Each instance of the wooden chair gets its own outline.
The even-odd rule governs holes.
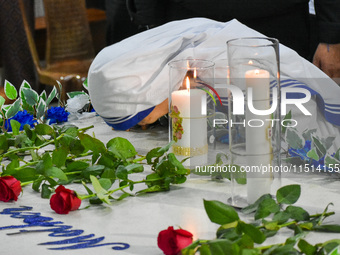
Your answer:
[[[45,17],[47,33],[46,44],[46,62],[44,66],[40,63],[34,39],[27,20],[24,4],[24,0],[19,0],[19,3],[23,18],[25,30],[39,81],[41,84],[57,86],[57,79],[62,85],[61,99],[66,101],[66,92],[80,90],[82,90],[82,82],[86,79],[89,67],[95,55],[86,10],[85,0],[44,0]]]

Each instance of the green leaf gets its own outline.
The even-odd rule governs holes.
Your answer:
[[[325,147],[323,145],[320,140],[315,137],[312,137],[313,144],[315,145],[317,154],[319,155],[319,158],[322,158],[326,153],[327,152]]]
[[[47,91],[43,90],[40,95],[41,96],[38,96],[46,102],[47,96],[46,92]]]
[[[55,167],[51,167],[45,170],[45,175],[49,177],[58,178],[60,180],[62,180],[67,181],[68,179],[66,175],[60,168]]]
[[[210,248],[211,254],[216,255],[224,255],[228,254],[233,255],[239,254],[239,246],[238,248],[237,244],[234,244],[230,241],[226,239],[217,239],[208,242]]]
[[[200,246],[199,250],[199,254],[202,255],[212,255],[212,253],[211,253],[209,245],[205,243],[204,243]],[[182,251],[182,255],[195,255],[195,249],[186,249],[184,253],[183,254],[183,249]]]
[[[40,192],[40,188],[41,184],[44,179],[44,178],[43,176],[39,176],[36,180],[35,179],[32,185],[32,189],[37,192]]]
[[[83,83],[83,87],[88,90],[88,79],[86,78]]]
[[[103,172],[101,176],[102,178],[106,178],[111,180],[113,183],[116,178],[115,171],[115,170],[110,168],[106,168]]]
[[[116,171],[116,177],[122,180],[127,180],[128,178],[128,172],[126,168],[122,165],[119,165]]]
[[[11,175],[22,182],[24,182],[33,181],[37,179],[37,175],[35,169],[35,168],[28,167],[24,167],[19,170],[17,170]]]
[[[254,217],[255,219],[256,220],[264,218],[268,216],[272,213],[275,213],[279,211],[280,210],[280,206],[276,203],[274,199],[270,198],[265,198],[267,199],[262,200],[259,205]]]
[[[12,129],[13,135],[18,135],[19,133],[20,128],[21,126],[20,122],[17,121],[13,119],[12,120],[11,118],[10,123]]]
[[[1,108],[4,104],[5,102],[5,98],[1,96],[0,97],[0,110]]]
[[[134,157],[137,153],[134,147],[127,139],[119,137],[117,137],[112,139],[107,143],[106,147],[108,148],[108,151],[112,152],[115,156],[121,159],[126,160],[126,159]]]
[[[340,160],[340,147],[336,152],[334,156],[334,158],[337,158],[335,159]]]
[[[78,135],[81,141],[81,143],[85,148],[86,150],[90,150],[94,152],[95,154],[104,153],[106,150],[105,145],[99,140],[86,134],[79,133],[79,135]]]
[[[303,239],[302,239],[298,242],[298,246],[301,252],[307,255],[312,255],[316,254],[317,248],[314,246],[310,244],[306,241]]]
[[[301,193],[301,189],[300,185],[292,184],[294,185],[288,185],[283,187],[278,190],[277,189],[276,198],[278,203],[283,204],[294,204],[299,198]]]
[[[156,185],[152,186],[148,188],[141,190],[135,193],[138,194],[149,193],[158,192],[163,190],[165,189],[162,189],[159,185]]]
[[[132,164],[128,165],[125,167],[129,174],[130,173],[139,173],[144,171],[144,169],[143,165],[139,164]]]
[[[172,168],[176,169],[177,173],[180,174],[185,174],[187,173],[187,169],[185,169],[185,168],[182,164],[176,157],[173,153],[169,153],[168,155],[168,159],[171,167]]]
[[[265,235],[257,228],[254,226],[250,224],[247,224],[243,222],[240,222],[239,225],[243,233],[244,233],[250,237],[254,242],[259,244],[263,243],[266,239]]]
[[[20,103],[21,101],[19,97],[14,103],[10,105],[5,114],[6,119],[8,119],[15,116],[18,112],[20,109]]]
[[[303,139],[298,133],[298,132],[292,129],[287,129],[286,134],[286,141],[289,145],[291,147],[295,149],[300,149],[304,147],[304,143]]]
[[[54,132],[53,128],[50,125],[46,124],[38,124],[35,126],[35,130],[38,135],[52,135]]]
[[[310,218],[309,213],[307,211],[300,207],[294,206],[288,206],[285,211],[289,214],[291,219],[293,219],[297,221],[308,221]]]
[[[181,251],[182,255],[195,255],[196,251],[196,248],[198,248],[200,244],[200,242],[201,241],[197,240],[195,241],[183,249]],[[203,255],[202,252],[201,254]],[[208,255],[207,253],[206,255]],[[203,244],[202,245],[203,247]]]
[[[282,224],[288,221],[290,217],[289,213],[288,213],[284,211],[280,211],[276,213],[275,212],[273,219],[273,221],[277,221],[279,223],[277,224]]]
[[[54,150],[52,154],[52,163],[56,165],[56,166],[60,168],[60,167],[65,166],[66,159],[68,154],[68,149],[63,147],[61,147],[59,148]]]
[[[98,198],[102,201],[108,204],[112,204],[111,203],[109,199],[107,194],[107,190],[102,187],[99,181],[95,176],[91,175],[90,178],[92,184]]]
[[[312,138],[312,134],[313,134],[318,130],[314,129],[308,129],[304,131],[303,131],[302,135],[305,140],[310,140],[311,142]]]
[[[315,148],[311,149],[311,150],[307,152],[307,155],[308,157],[317,161],[319,160],[319,157],[316,151],[316,148]]]
[[[89,167],[89,163],[83,161],[77,160],[78,161],[74,161],[68,164],[67,164],[66,168],[67,166],[67,170],[68,172],[79,171],[85,169],[88,167]]]
[[[171,142],[166,145],[162,147],[158,147],[153,149],[148,152],[146,156],[147,162],[149,164],[153,163],[152,162],[152,158],[158,158],[164,155],[170,148],[173,144],[175,142]]]
[[[128,193],[123,193],[123,194],[118,197],[120,198],[117,198],[117,201],[120,201],[127,197],[132,196]]]
[[[15,100],[17,98],[18,94],[18,93],[14,85],[12,85],[9,81],[5,80],[5,88],[4,88],[6,96],[11,100]]]
[[[5,135],[0,135],[0,154],[2,154],[8,150],[9,146],[7,138]]]
[[[32,106],[38,103],[39,101],[39,96],[37,92],[36,92],[32,89],[26,88],[22,88],[22,91],[24,95],[25,101],[26,101],[28,105]]]
[[[50,198],[52,192],[50,188],[47,184],[43,184],[42,187],[41,196],[42,198],[46,198],[46,199]]]
[[[245,206],[242,210],[242,213],[247,214],[248,214],[252,213],[256,211],[259,205],[262,201],[266,199],[271,198],[271,195],[269,194],[265,194],[263,195],[256,201],[254,202],[256,203],[251,204],[246,207]]]
[[[88,94],[83,91],[71,91],[73,92],[68,92],[67,95],[69,98],[73,98],[79,95],[84,95],[88,96]]]
[[[326,253],[327,254],[331,254],[329,253],[334,252],[334,249],[338,249],[340,245],[340,239],[335,239],[327,241],[326,242],[322,244],[323,249]]]
[[[278,222],[276,221],[271,221],[267,222],[265,220],[263,224],[264,226],[267,230],[271,230],[278,231],[280,229],[278,225]]]
[[[104,202],[102,200],[97,197],[91,197],[89,200],[90,204],[95,204],[96,205],[101,204]]]
[[[57,89],[54,85],[53,88],[46,101],[44,102],[46,102],[46,106],[50,106],[49,105],[55,97],[57,94]]]
[[[339,168],[340,164],[340,160],[337,160],[334,155],[334,157],[327,155],[326,155],[325,160],[325,164],[330,167],[334,167],[335,169],[335,166],[338,166]]]
[[[295,235],[288,238],[286,240],[285,244],[288,245],[294,245],[300,240],[306,236],[308,234],[305,232],[300,232],[302,233],[295,234]]]
[[[339,255],[340,253],[340,245],[338,245],[338,246],[334,248],[334,249],[329,252],[329,255]]]
[[[209,218],[212,222],[222,225],[230,223],[239,220],[239,217],[237,213],[234,208],[228,205],[218,201],[213,200],[209,201],[210,200],[204,200],[204,207]]]
[[[112,181],[111,183],[110,179],[106,178],[101,178],[98,180],[101,186],[106,190],[110,189],[111,185],[112,187]]]
[[[335,233],[340,233],[340,225],[334,224],[329,224],[327,225],[322,225],[318,226],[318,225],[313,228],[314,231],[322,232]]]
[[[269,254],[278,255],[299,255],[299,254],[294,247],[295,246],[291,244],[287,244],[282,246],[276,247],[274,248],[276,249],[271,250],[271,253]]]
[[[47,109],[46,104],[44,100],[40,98],[39,101],[38,106],[36,108],[36,117],[39,119],[45,115],[46,109],[46,107]]]

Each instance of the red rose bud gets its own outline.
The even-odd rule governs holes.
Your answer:
[[[18,197],[21,192],[22,188],[21,187],[20,181],[19,181],[15,178],[11,176],[3,176],[5,177],[0,177],[0,201],[7,202],[13,200],[17,201]]]
[[[193,235],[189,232],[185,230],[181,229],[173,230],[175,229],[171,226],[166,230],[164,230],[159,233],[157,243],[158,241],[158,247],[163,251],[165,255],[177,255],[184,248],[191,244],[193,239]]]
[[[67,214],[71,211],[76,210],[80,207],[81,201],[73,190],[67,189],[64,186],[60,185],[55,191],[56,193],[51,197],[50,201],[50,205],[51,207],[56,213],[61,214]]]

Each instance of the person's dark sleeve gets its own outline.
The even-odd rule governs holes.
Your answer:
[[[315,7],[317,18],[319,33],[319,41],[325,43],[333,44],[340,43],[340,0],[315,0]]]

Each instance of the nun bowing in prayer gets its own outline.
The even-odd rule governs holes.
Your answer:
[[[258,37],[263,35],[235,20],[224,23],[204,18],[193,18],[185,20],[171,22],[135,35],[105,48],[96,56],[89,70],[88,79],[89,94],[94,108],[107,124],[111,126],[116,130],[126,130],[138,124],[143,125],[152,123],[168,112],[169,78],[169,70],[168,63],[173,60],[186,59],[204,59],[214,61],[222,60],[227,58],[226,41],[242,37]],[[313,91],[326,103],[318,105],[315,101],[314,118],[303,122],[309,128],[315,126],[321,130],[332,130],[339,134],[340,116],[340,106],[338,100],[340,96],[340,89],[335,82],[315,66],[284,45],[280,44],[280,57],[281,79],[287,78],[292,79],[307,78],[305,86]],[[339,110],[333,110],[326,113],[325,105],[339,105]],[[173,91],[179,88],[169,88]]]

